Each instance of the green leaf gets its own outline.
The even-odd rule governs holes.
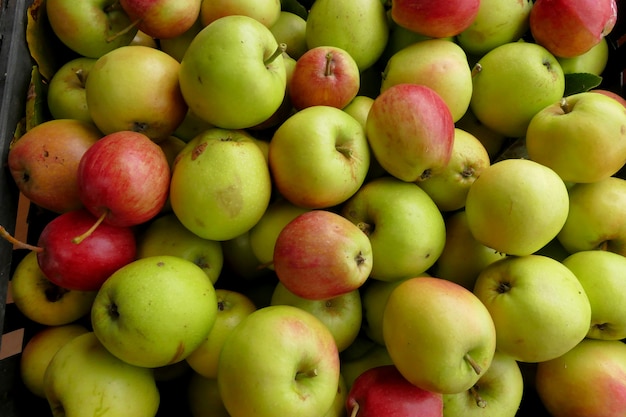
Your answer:
[[[296,0],[281,0],[281,10],[283,11],[290,12],[299,16],[306,20],[308,16],[308,12],[306,7],[300,2]]]
[[[565,91],[564,96],[568,96],[570,95],[588,91],[600,85],[602,81],[602,77],[594,74],[588,73],[570,73],[565,75]]]

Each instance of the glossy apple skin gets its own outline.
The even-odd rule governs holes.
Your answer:
[[[428,0],[396,0],[392,1],[391,16],[394,22],[403,27],[426,36],[436,38],[443,38],[457,35],[470,26],[478,13],[480,1],[475,0],[434,1]]]
[[[346,409],[349,417],[407,417],[411,416],[430,417],[441,417],[443,412],[443,405],[442,394],[425,390],[414,385],[406,380],[394,365],[383,365],[368,369],[358,376],[352,385],[346,400]],[[358,411],[354,411],[358,406]]]
[[[162,39],[172,38],[180,35],[187,31],[198,20],[201,4],[201,0],[120,0],[120,4],[131,20],[132,21],[138,21],[137,28],[141,31],[155,38]]]
[[[38,246],[44,249],[38,255],[38,262],[42,271],[47,278],[59,286],[70,290],[91,291],[97,290],[102,284],[114,271],[135,259],[136,251],[136,241],[132,229],[113,226],[103,223],[96,228],[91,235],[78,244],[73,243],[72,239],[86,231],[96,222],[96,218],[84,209],[80,209],[62,214],[50,221],[43,230],[38,241]]]

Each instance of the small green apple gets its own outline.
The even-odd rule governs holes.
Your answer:
[[[349,114],[357,120],[363,127],[365,129],[366,122],[369,111],[375,99],[364,95],[357,95],[349,104],[342,109],[344,111]]]
[[[213,0],[211,1],[203,1],[201,6],[200,15],[200,19],[203,25],[207,26],[214,21],[224,16],[237,15],[241,15],[253,18],[269,28],[274,25],[280,16],[281,8],[281,0]]]
[[[341,373],[349,390],[358,376],[366,370],[377,366],[393,364],[393,362],[386,347],[375,342],[363,335],[359,335],[355,340],[352,345],[341,353]]]
[[[90,71],[97,59],[96,58],[78,57],[67,62],[56,71],[50,80],[48,86],[47,99],[47,103],[51,116],[55,119],[72,119],[81,120],[89,123],[93,122],[87,106],[85,84]]]
[[[295,60],[299,59],[308,49],[306,38],[306,29],[307,23],[305,19],[296,14],[283,10],[274,24],[269,28],[278,42],[286,44],[286,53]]]
[[[586,52],[576,56],[568,58],[557,57],[564,74],[585,73],[601,76],[608,63],[609,55],[609,45],[607,40],[603,37],[599,43]]]
[[[478,120],[471,110],[470,108],[461,119],[455,123],[455,127],[464,130],[478,138],[487,150],[491,161],[494,161],[500,154],[507,138],[503,134],[499,133],[488,127]]]
[[[171,56],[179,62],[181,62],[184,55],[191,42],[204,26],[198,18],[195,23],[183,33],[177,36],[168,38],[160,39],[159,40],[160,49],[164,52]]]

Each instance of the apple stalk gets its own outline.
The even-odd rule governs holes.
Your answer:
[[[482,371],[482,369],[478,363],[473,359],[469,353],[464,354],[464,358],[472,368],[478,376],[479,375],[480,375]]]
[[[29,250],[40,253],[44,250],[42,247],[31,245],[27,243],[20,241],[10,234],[4,227],[0,225],[0,236],[9,242],[13,244],[16,248]]]
[[[264,60],[264,64],[267,66],[271,64],[276,58],[286,51],[287,47],[286,43],[279,43],[278,47],[277,48],[271,56]]]
[[[478,391],[478,387],[479,386],[475,385],[469,389],[469,391],[472,396],[475,400],[476,401],[476,405],[481,408],[486,408],[487,404],[486,400],[483,399],[480,395]]]
[[[108,210],[105,210],[91,227],[86,231],[80,235],[73,238],[72,241],[73,243],[78,244],[91,235],[97,228],[105,219],[108,214]]]

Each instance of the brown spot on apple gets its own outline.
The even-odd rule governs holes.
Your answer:
[[[194,148],[191,153],[191,157],[192,161],[195,160],[203,153],[207,146],[207,142],[203,142]]]
[[[180,342],[179,343],[176,350],[176,351],[173,356],[169,362],[171,364],[176,363],[180,361],[185,351],[185,347],[184,343]]]
[[[166,264],[162,261],[158,261],[160,262],[157,262],[157,266],[160,267],[162,267]]]

